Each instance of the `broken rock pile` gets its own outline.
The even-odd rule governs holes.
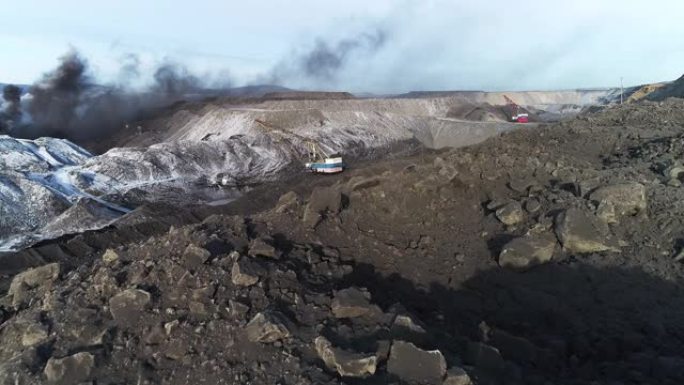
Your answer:
[[[292,244],[284,245],[268,237],[250,239],[245,222],[238,217],[228,218],[213,217],[200,225],[181,228],[126,249],[108,250],[90,267],[60,273],[59,264],[51,264],[16,275],[4,303],[15,316],[3,323],[1,357],[0,383],[125,383],[185,383],[191,375],[195,383],[336,383],[346,378],[394,378],[412,383],[441,384],[447,377],[447,361],[439,350],[424,349],[406,340],[412,333],[422,336],[427,333],[412,317],[393,308],[384,310],[372,301],[372,294],[362,287],[352,286],[338,288],[341,282],[329,276],[316,274],[308,262],[314,254],[323,259],[343,274],[352,272],[353,267],[331,256],[319,254],[315,245]],[[457,372],[462,384],[469,377],[461,367],[451,366],[451,382]]]

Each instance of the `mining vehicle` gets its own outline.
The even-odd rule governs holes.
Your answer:
[[[326,154],[315,142],[308,142],[309,152],[309,162],[305,163],[305,168],[310,171],[316,173],[332,174],[343,172],[346,166],[340,154]]]
[[[523,123],[529,123],[529,117],[528,113],[524,112],[520,112],[521,108],[511,99],[508,96],[504,95],[504,99],[506,100],[506,105],[508,113],[509,111],[510,118],[512,122]]]

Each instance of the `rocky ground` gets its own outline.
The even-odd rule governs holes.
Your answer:
[[[0,384],[236,384],[681,384],[684,380],[684,203],[684,164],[684,100],[615,107],[556,125],[517,130],[468,148],[425,152],[411,157],[355,165],[341,176],[303,177],[286,184],[263,186],[225,207],[216,208],[171,227],[140,220],[151,230],[126,232],[122,226],[57,241],[41,265],[13,276],[0,305]]]

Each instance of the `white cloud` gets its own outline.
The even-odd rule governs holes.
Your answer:
[[[119,57],[127,51],[142,54],[150,65],[166,58],[184,62],[200,73],[220,72],[227,67],[232,75],[247,82],[295,52],[309,48],[318,36],[334,40],[368,28],[382,27],[389,33],[386,45],[374,55],[353,55],[334,83],[321,86],[358,91],[397,92],[420,89],[540,89],[608,86],[617,84],[623,75],[627,85],[672,79],[684,72],[684,24],[680,20],[684,12],[684,2],[660,0],[643,1],[591,0],[556,1],[552,0],[491,0],[487,1],[441,0],[351,1],[305,0],[296,1],[276,0],[252,2],[194,1],[192,7],[186,1],[144,2],[125,0],[117,2],[92,2],[83,0],[48,3],[29,1],[3,6],[3,10],[20,16],[0,25],[0,81],[31,81],[53,66],[56,58],[71,44],[83,50],[99,75],[106,80],[116,77]],[[313,85],[303,80],[292,85]]]

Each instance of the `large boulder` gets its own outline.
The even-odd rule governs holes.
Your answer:
[[[405,310],[400,307],[402,305],[395,305],[390,309],[390,313],[395,308],[397,313],[389,329],[389,335],[392,339],[410,342],[421,345],[429,342],[428,334],[424,327],[417,318],[408,314]]]
[[[336,292],[331,304],[332,311],[336,318],[353,318],[363,316],[369,314],[374,310],[374,306],[370,304],[371,294],[365,289],[361,289],[354,287],[350,287]]]
[[[393,335],[408,334],[425,334],[426,330],[414,320],[411,316],[404,314],[398,314],[394,319],[390,330]]]
[[[319,224],[325,214],[335,215],[341,211],[343,198],[341,191],[339,189],[332,187],[316,187],[313,191],[306,207],[303,219],[304,223],[307,227],[314,228]]]
[[[267,343],[271,343],[288,338],[291,334],[283,322],[284,318],[282,314],[272,311],[257,313],[245,327],[246,334],[248,339],[253,342]]]
[[[210,258],[211,254],[209,251],[204,248],[190,244],[185,250],[183,255],[185,264],[189,269],[195,269],[206,262]]]
[[[260,267],[253,261],[243,258],[241,258],[234,262],[231,271],[231,280],[234,285],[241,286],[251,286],[255,284],[259,281],[259,276],[261,273]]]
[[[448,370],[447,375],[442,385],[471,385],[472,382],[469,376],[465,370],[459,367],[455,367]]]
[[[523,221],[524,219],[524,212],[520,203],[516,201],[508,203],[501,207],[496,210],[495,214],[498,219],[504,224],[509,226],[513,226]]]
[[[295,192],[291,191],[280,197],[275,207],[276,213],[284,213],[293,210],[298,207],[300,203],[298,195]]]
[[[532,234],[522,237],[514,239],[504,246],[499,256],[499,266],[522,270],[541,264],[549,262],[552,258],[557,244],[557,240],[554,234],[546,232],[539,234]]]
[[[264,257],[269,258],[278,259],[280,256],[274,246],[268,243],[262,238],[257,238],[252,241],[250,245],[248,254],[253,257]]]
[[[135,324],[139,320],[143,313],[146,306],[151,300],[151,294],[145,291],[137,289],[128,289],[111,298],[109,302],[110,311],[115,321],[121,325]]]
[[[603,204],[607,204],[612,206],[616,210],[616,214],[624,216],[627,215],[635,215],[647,209],[646,189],[645,186],[639,183],[621,183],[600,187],[590,194],[590,200]]]
[[[403,381],[410,383],[429,384],[441,384],[446,374],[446,361],[442,354],[439,350],[434,350],[428,351],[420,349],[410,342],[400,341],[395,341],[392,345],[387,366],[387,371],[396,376]]]
[[[86,381],[89,377],[95,364],[95,359],[92,353],[81,352],[60,359],[52,358],[49,359],[44,369],[44,373],[49,383],[56,384],[61,384],[65,385],[76,384]]]
[[[30,269],[16,275],[11,282],[7,295],[11,297],[13,306],[17,307],[29,300],[32,292],[41,293],[48,289],[51,285],[58,277],[60,273],[60,266],[57,262]]]
[[[611,251],[620,251],[618,243],[610,232],[607,224],[596,216],[583,210],[572,208],[560,214],[556,219],[556,223],[555,230],[559,240],[565,249],[571,252],[582,253],[587,253]]]
[[[38,345],[42,343],[48,339],[48,331],[46,327],[42,324],[38,323],[29,323],[24,330],[21,338],[21,342],[24,347],[29,347]]]
[[[612,203],[606,202],[600,202],[596,210],[596,216],[600,219],[606,223],[611,224],[618,223],[619,216],[616,209]]]
[[[530,198],[525,201],[525,209],[528,213],[533,214],[539,211],[542,207],[542,206],[540,202],[537,198]]]
[[[348,351],[338,348],[333,347],[331,343],[323,336],[320,336],[315,339],[314,343],[316,351],[319,356],[330,370],[335,370],[340,376],[355,377],[366,377],[374,374],[377,366],[377,355],[366,355]]]
[[[665,170],[664,169],[665,176],[669,178],[667,182],[668,185],[674,187],[680,187],[684,178],[684,166],[677,162]]]
[[[120,257],[116,251],[112,249],[108,249],[103,253],[102,257],[102,261],[107,265],[114,265],[119,261]]]

